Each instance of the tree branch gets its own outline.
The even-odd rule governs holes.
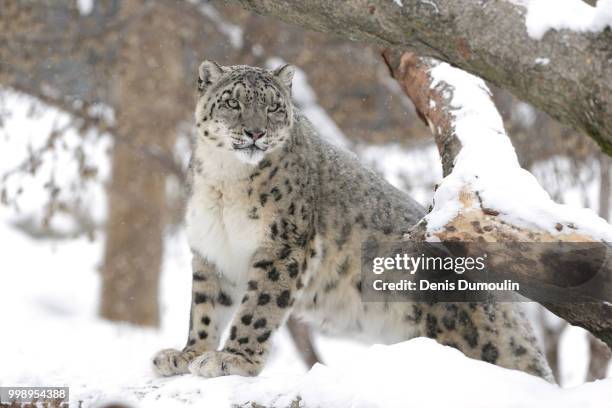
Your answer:
[[[393,48],[388,57],[397,60],[405,49],[450,63],[510,91],[521,99],[546,112],[561,122],[583,131],[598,142],[605,153],[612,154],[612,66],[609,61],[612,50],[612,34],[609,30],[596,35],[568,31],[547,33],[541,41],[533,40],[528,36],[525,26],[525,9],[516,2],[509,1],[437,0],[404,0],[400,2],[389,0],[355,0],[332,2],[325,0],[224,0],[228,2],[240,3],[244,8],[318,31],[333,33],[352,40],[368,42]]]
[[[412,100],[432,131],[441,155],[445,177],[436,191],[433,210],[413,229],[412,240],[419,241],[501,243],[487,261],[487,266],[525,284],[521,286],[521,294],[540,302],[551,311],[573,324],[585,328],[612,348],[612,266],[607,256],[612,238],[612,227],[590,210],[577,210],[553,202],[529,173],[520,168],[513,148],[503,128],[503,124],[483,81],[447,64],[407,53],[397,59],[392,51],[384,51],[383,56],[392,74]],[[590,257],[594,252],[588,252],[585,260],[559,260],[556,250],[568,243],[583,243],[594,251],[601,251],[602,257]],[[542,294],[564,296],[558,302],[542,301]],[[462,248],[471,256],[478,245],[466,245]],[[528,245],[522,243],[542,243]]]

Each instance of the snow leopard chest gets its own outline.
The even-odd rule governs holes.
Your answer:
[[[233,186],[226,188],[196,182],[186,210],[186,225],[188,240],[191,248],[217,267],[220,273],[227,279],[237,285],[244,282],[250,261],[257,248],[261,243],[264,233],[263,223],[260,219],[252,216],[249,212],[251,205],[245,193],[246,187],[242,186]]]

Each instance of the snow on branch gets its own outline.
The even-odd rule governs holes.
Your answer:
[[[527,5],[526,25],[529,36],[534,39],[541,40],[545,33],[551,29],[559,30],[564,29],[582,32],[601,32],[607,27],[612,27],[612,0],[599,0],[594,8],[582,0],[532,0]]]
[[[404,53],[398,58],[394,52],[388,50],[382,53],[391,73],[400,84],[432,131],[441,156],[445,177],[435,192],[432,211],[415,227],[412,238],[431,241],[492,242],[572,242],[596,243],[609,251],[608,243],[612,241],[612,226],[589,209],[578,209],[555,203],[530,173],[520,167],[513,147],[504,129],[502,120],[492,101],[490,93],[484,81],[450,65],[427,58],[421,58],[412,53]],[[608,344],[612,346],[612,304],[600,301],[591,303],[569,303],[545,306],[574,324],[583,326]],[[528,276],[541,290],[552,282],[554,287],[563,287],[576,273],[598,275],[602,266],[596,262],[583,265],[578,272],[575,265],[549,265],[539,261],[536,266],[518,266],[510,271],[520,276]],[[608,261],[603,267],[604,282],[611,286],[605,286],[604,293],[611,293],[612,267]],[[534,246],[533,251],[540,251],[534,259],[546,259],[547,246]]]

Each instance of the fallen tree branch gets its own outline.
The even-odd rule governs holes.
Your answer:
[[[263,15],[267,15],[314,30],[336,34],[352,40],[367,42],[394,48],[387,56],[394,61],[402,56],[401,50],[411,50],[419,55],[433,57],[452,64],[508,90],[521,99],[546,112],[561,122],[583,131],[598,142],[606,153],[612,154],[612,67],[609,61],[612,50],[612,32],[605,31],[597,35],[567,31],[547,33],[541,41],[528,37],[525,24],[525,9],[518,1],[424,0],[355,0],[332,2],[324,0],[226,0]]]
[[[612,348],[612,304],[601,300],[583,303],[583,293],[573,288],[597,276],[596,292],[609,300],[612,293],[612,265],[605,256],[595,262],[568,263],[556,261],[550,245],[521,245],[527,243],[590,243],[607,253],[612,237],[612,226],[589,210],[572,208],[554,203],[538,184],[533,176],[519,166],[516,155],[503,127],[503,122],[490,97],[490,93],[483,81],[448,64],[406,53],[397,59],[392,51],[384,51],[383,56],[393,76],[412,100],[432,131],[441,156],[445,177],[435,193],[433,210],[414,228],[412,239],[418,241],[504,243],[521,244],[519,260],[515,257],[512,262],[499,253],[500,263],[492,265],[518,280],[528,278],[529,283],[522,294],[534,299],[533,292],[558,291],[569,298],[559,302],[543,302],[544,306],[570,323],[585,328]],[[477,245],[466,245],[466,251],[471,251]]]

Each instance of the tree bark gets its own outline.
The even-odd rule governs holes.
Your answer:
[[[101,316],[111,320],[125,321],[140,325],[155,326],[159,323],[158,287],[163,250],[165,195],[165,175],[148,155],[140,153],[124,143],[116,143],[113,152],[112,180],[108,189],[109,197],[109,206],[104,263],[102,270],[102,292],[100,310]],[[177,112],[177,89],[181,88],[182,72],[180,45],[172,16],[166,11],[157,13],[151,13],[135,22],[124,36],[116,73],[115,88],[117,104],[117,132],[130,139],[131,145],[168,154],[172,151],[177,126],[181,113]],[[137,12],[144,6],[145,1],[132,0],[121,2],[123,15],[127,17]]]
[[[612,50],[612,32],[607,30],[597,35],[567,31],[547,33],[541,41],[531,39],[526,32],[524,7],[513,1],[433,0],[356,0],[333,2],[325,0],[224,0],[238,4],[257,13],[276,17],[284,21],[322,32],[333,33],[352,40],[374,43],[395,49],[392,57],[397,60],[405,49],[424,57],[429,56],[452,64],[510,91],[519,98],[546,112],[563,123],[583,131],[598,142],[604,152],[612,155],[612,64],[608,63]]]
[[[587,381],[593,381],[606,378],[609,362],[612,355],[610,351],[606,345],[596,338],[592,336],[589,336],[590,359],[587,374]]]
[[[555,255],[545,252],[551,247],[543,246],[537,248],[531,247],[519,256],[524,262],[517,262],[516,251],[510,258],[501,253],[488,257],[487,266],[505,272],[505,276],[516,281],[528,280],[519,292],[529,298],[534,293],[562,290],[568,302],[540,302],[545,307],[570,323],[583,327],[612,348],[612,305],[610,301],[612,266],[608,259],[603,263],[581,263],[579,272],[573,263],[543,262],[547,259],[553,261]],[[444,199],[456,199],[462,207],[440,230],[431,231],[425,218],[415,226],[411,234],[411,240],[417,242],[432,240],[436,241],[461,243],[474,242],[493,242],[508,243],[543,242],[557,243],[561,247],[563,242],[591,242],[608,250],[606,242],[611,240],[612,228],[594,215],[587,223],[602,226],[603,236],[592,236],[567,220],[559,220],[552,232],[535,226],[533,220],[521,219],[515,223],[503,218],[497,209],[488,207],[482,196],[483,191],[474,190],[473,181],[465,181],[460,187],[451,183],[451,188],[458,189],[458,197]],[[431,129],[441,156],[445,176],[451,175],[464,149],[471,148],[467,160],[486,160],[474,154],[479,150],[463,145],[456,128],[456,115],[468,115],[474,125],[481,126],[478,121],[481,106],[453,106],[454,87],[461,81],[474,79],[461,77],[453,83],[438,80],[434,87],[431,73],[440,63],[432,59],[421,58],[411,53],[405,53],[398,60],[393,51],[386,50],[383,56],[393,76],[397,80]],[[603,276],[600,289],[607,301],[584,298],[571,281],[576,276],[582,277]],[[488,118],[481,118],[486,125],[470,129],[471,133],[479,132],[492,137],[505,137],[498,128],[490,132]],[[493,157],[500,157],[500,165],[509,166],[508,152],[488,152]],[[469,92],[479,93],[488,92],[484,85],[474,82]],[[475,255],[470,253],[477,245],[465,245],[466,256]],[[485,188],[503,190],[505,186],[494,184]],[[542,201],[541,206],[555,205],[550,201]],[[485,142],[482,137],[469,143]],[[548,216],[540,210],[538,216]],[[441,186],[450,178],[446,177]],[[495,259],[501,260],[497,265]]]

